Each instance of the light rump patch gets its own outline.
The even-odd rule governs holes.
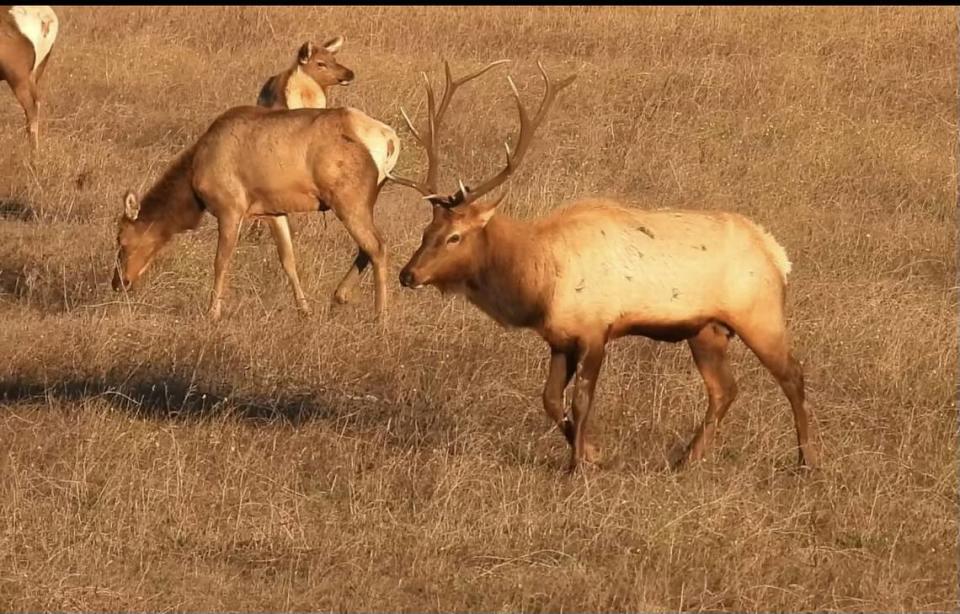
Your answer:
[[[30,41],[33,46],[35,53],[33,69],[34,71],[49,53],[56,39],[58,31],[58,19],[49,6],[14,6],[9,11],[21,33]]]
[[[378,183],[382,183],[396,165],[400,150],[400,143],[398,135],[391,127],[368,116],[359,110],[347,107],[348,124],[352,129],[353,134],[357,139],[369,152],[378,170]]]

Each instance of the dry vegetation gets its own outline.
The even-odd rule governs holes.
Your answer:
[[[956,610],[958,565],[956,261],[957,13],[950,8],[215,8],[60,8],[61,36],[47,73],[41,156],[31,164],[18,105],[5,90],[0,107],[0,604],[5,609],[700,610]],[[527,101],[539,97],[538,57],[555,76],[576,69],[581,76],[561,97],[512,187],[507,211],[531,216],[581,195],[620,195],[647,207],[723,208],[745,213],[772,230],[791,254],[790,322],[820,425],[824,470],[812,476],[796,476],[793,419],[772,378],[739,342],[732,345],[741,391],[709,460],[681,474],[664,471],[665,459],[694,432],[706,399],[686,347],[628,338],[613,344],[597,394],[596,431],[614,466],[565,477],[566,445],[542,414],[540,399],[548,349],[534,333],[502,330],[463,300],[401,290],[394,276],[416,246],[429,213],[412,191],[389,187],[376,212],[391,249],[392,316],[382,331],[370,323],[374,295],[368,278],[354,304],[332,308],[328,298],[353,255],[353,244],[334,217],[308,219],[295,237],[303,282],[317,309],[309,320],[297,317],[270,240],[246,240],[238,252],[222,324],[204,321],[216,236],[212,220],[176,241],[134,294],[118,296],[108,288],[123,190],[142,189],[224,109],[253,101],[263,80],[287,65],[301,41],[345,34],[342,60],[359,78],[333,97],[400,128],[399,103],[422,117],[421,69],[439,78],[442,56],[464,71],[505,55]],[[446,180],[480,177],[497,166],[516,121],[501,69],[456,101],[448,125]],[[404,130],[400,171],[418,174],[423,157]]]

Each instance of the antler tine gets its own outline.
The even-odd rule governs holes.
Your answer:
[[[444,60],[445,84],[443,95],[438,106],[432,85],[426,73],[421,73],[424,80],[427,99],[427,125],[422,133],[416,129],[403,108],[400,109],[405,122],[413,135],[426,151],[428,168],[424,182],[419,182],[393,175],[387,176],[396,183],[418,190],[426,198],[432,200],[439,198],[437,191],[437,182],[439,171],[439,143],[438,134],[443,117],[455,91],[459,86],[480,76],[496,66],[510,61],[505,59],[493,62],[476,71],[454,80],[448,61]]]
[[[519,131],[515,145],[512,151],[509,144],[505,143],[506,155],[506,165],[501,171],[464,196],[457,204],[462,204],[471,202],[502,184],[513,172],[519,165],[532,141],[534,133],[545,118],[558,92],[568,85],[575,79],[576,75],[572,74],[556,84],[552,83],[543,67],[542,63],[538,61],[538,66],[545,83],[544,95],[535,117],[531,120],[525,106],[523,104],[515,84],[509,75],[507,79],[517,105],[519,120]]]
[[[417,140],[422,143],[423,141],[421,136],[419,132],[414,126],[408,115],[401,105],[400,110],[401,114],[408,128]]]

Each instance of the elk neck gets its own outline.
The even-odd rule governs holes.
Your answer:
[[[536,328],[541,325],[545,316],[555,268],[549,250],[542,245],[532,223],[514,219],[502,214],[496,214],[484,227],[475,268],[467,279],[465,293],[469,300],[495,320],[505,326]]]
[[[193,148],[179,156],[155,184],[146,193],[141,201],[140,212],[137,218],[138,226],[158,234],[164,241],[168,240],[174,235],[197,227],[203,215],[204,205],[197,197],[192,187],[192,176]]]

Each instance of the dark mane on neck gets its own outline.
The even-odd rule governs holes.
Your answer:
[[[199,222],[204,209],[203,203],[197,199],[192,186],[192,168],[194,148],[190,148],[179,154],[163,174],[142,198],[138,220],[162,225],[172,232],[177,232],[195,227]]]

